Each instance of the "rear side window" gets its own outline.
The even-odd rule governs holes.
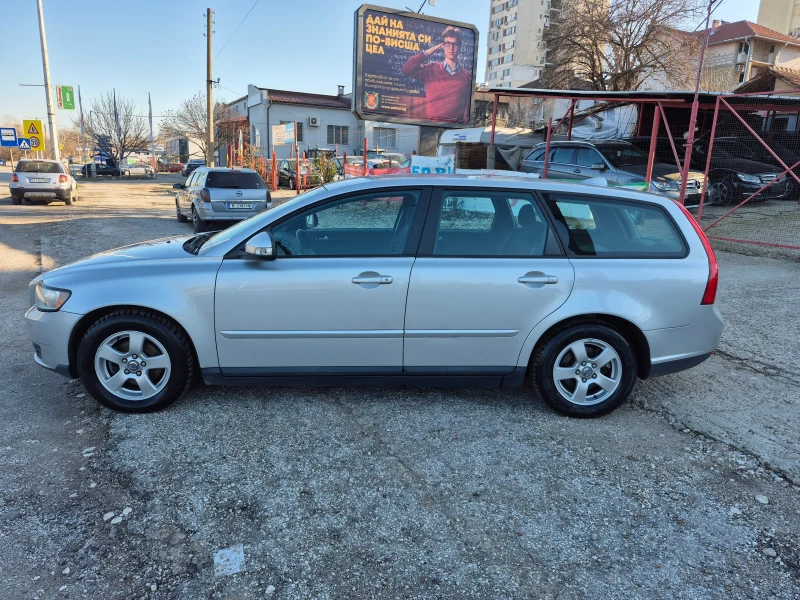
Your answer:
[[[669,215],[660,207],[644,203],[624,202],[611,199],[550,194],[547,198],[548,206],[553,214],[558,233],[570,256],[581,257],[660,258],[683,258],[687,252],[685,241]]]
[[[566,164],[571,164],[574,150],[572,148],[556,147],[552,152],[551,156],[551,160],[553,163]]]
[[[35,173],[44,173],[48,174],[63,173],[62,166],[58,163],[39,161],[20,161],[17,165],[16,172]]]
[[[205,188],[212,188],[241,189],[265,189],[264,183],[260,176],[255,173],[233,172],[219,172],[213,171],[208,173]]]

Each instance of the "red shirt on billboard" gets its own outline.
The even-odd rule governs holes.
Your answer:
[[[464,123],[468,122],[472,87],[472,74],[459,63],[458,57],[462,42],[462,33],[457,27],[447,27],[442,35],[443,42],[413,56],[403,65],[402,73],[425,84],[425,101],[416,107],[414,116],[434,121],[456,121]],[[428,59],[442,48],[445,61],[425,64]]]

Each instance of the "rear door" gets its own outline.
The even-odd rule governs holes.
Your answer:
[[[551,149],[547,175],[547,179],[555,179],[580,180],[580,170],[574,163],[575,148],[567,146],[558,146]]]
[[[213,170],[208,172],[204,185],[209,191],[214,212],[235,214],[245,211],[261,211],[266,209],[267,195],[266,184],[256,172],[230,171],[217,171]]]
[[[443,189],[434,194],[418,255],[411,274],[405,322],[404,369],[409,374],[459,373],[476,374],[509,374],[516,368],[524,341],[536,325],[565,302],[573,286],[573,268],[564,256],[542,210],[530,192],[513,190]]]

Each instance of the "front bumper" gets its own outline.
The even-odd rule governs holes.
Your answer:
[[[776,199],[785,197],[789,190],[788,181],[785,177],[782,181],[773,183],[759,193],[754,199],[764,200],[771,199]],[[743,198],[746,198],[754,194],[766,184],[764,183],[750,183],[738,181],[734,183],[735,191]]]
[[[65,376],[70,377],[69,342],[70,336],[75,326],[83,315],[63,311],[47,312],[39,311],[35,306],[26,311],[25,318],[29,336],[34,346],[34,359],[41,366]]]
[[[688,369],[703,361],[717,349],[725,325],[716,305],[705,305],[700,307],[695,319],[689,326],[643,331],[650,347],[651,365],[649,377],[655,377]]]

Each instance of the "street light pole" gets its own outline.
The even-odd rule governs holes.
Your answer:
[[[43,65],[45,87],[47,107],[48,120],[50,132],[50,141],[52,149],[52,158],[57,161],[60,161],[60,151],[54,111],[52,101],[49,67],[43,12],[41,0],[37,0],[38,14]]]
[[[207,104],[207,139],[206,147],[207,151],[206,162],[207,166],[214,167],[214,135],[213,94],[212,65],[212,54],[213,12],[211,8],[207,8],[207,13]]]

